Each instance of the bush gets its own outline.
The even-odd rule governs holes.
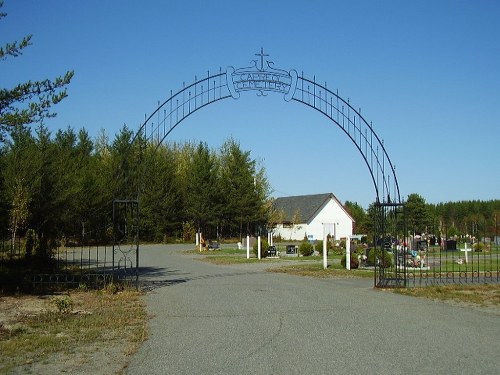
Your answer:
[[[473,248],[475,252],[483,252],[484,250],[484,243],[478,242],[473,245]]]
[[[328,239],[327,240],[327,250],[332,250],[333,248],[333,244],[332,240]],[[317,242],[321,242],[321,246],[323,242],[322,240]]]
[[[358,268],[359,266],[359,262],[356,254],[351,253],[350,258],[350,268],[353,269]],[[346,268],[346,256],[345,253],[341,259],[341,264],[342,268]]]
[[[323,240],[317,240],[315,244],[315,250],[319,252],[320,253],[322,253],[323,249]],[[333,247],[331,241],[327,240],[327,253],[329,253],[329,251],[333,249]]]
[[[299,253],[303,256],[310,256],[313,254],[314,250],[313,245],[309,242],[304,241],[304,242],[301,243],[299,247]]]
[[[267,257],[267,250],[269,246],[267,240],[261,238],[261,258],[263,258]],[[253,252],[256,258],[258,257],[258,241],[256,241],[253,246]]]
[[[323,247],[323,241],[321,240],[317,240],[314,245],[314,249],[319,252],[322,253]]]
[[[379,264],[383,268],[388,268],[392,266],[393,262],[393,254],[387,251],[383,250],[379,248],[373,248],[369,251],[368,258],[368,263],[374,265],[377,263],[377,259],[379,259],[381,263]],[[382,251],[385,251],[385,254],[382,253]]]
[[[62,297],[57,297],[52,300],[52,301],[57,308],[59,313],[62,314],[69,314],[72,310],[73,306],[73,302],[71,298],[68,296],[64,296]]]

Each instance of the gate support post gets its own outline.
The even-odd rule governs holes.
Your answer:
[[[375,282],[375,287],[404,287],[407,283],[407,275],[405,261],[401,266],[398,262],[399,253],[395,243],[402,240],[406,243],[407,232],[405,207],[403,203],[384,203],[376,202],[374,206],[375,211],[374,226],[373,250],[377,256],[374,257],[375,267],[375,272],[374,276]],[[392,262],[388,262],[391,256],[393,257]]]
[[[138,290],[139,286],[139,275],[138,271],[139,265],[139,200],[113,200],[113,236],[112,275],[113,281],[121,278],[125,280],[135,279],[135,285]],[[117,274],[120,272],[124,273],[121,275]]]

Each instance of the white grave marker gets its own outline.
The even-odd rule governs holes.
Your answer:
[[[467,248],[467,242],[465,242],[465,248],[460,250],[462,252],[464,252],[465,256],[465,263],[468,264],[468,252],[472,251],[472,249]]]

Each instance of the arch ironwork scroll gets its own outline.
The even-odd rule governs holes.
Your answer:
[[[183,83],[183,87],[175,93],[171,91],[168,99],[163,102],[144,120],[132,141],[140,137],[159,146],[183,120],[210,104],[230,98],[239,99],[242,92],[255,91],[258,96],[266,96],[270,93],[281,93],[285,101],[300,103],[322,114],[340,128],[360,153],[369,171],[375,191],[375,202],[380,203],[400,203],[401,199],[395,167],[388,154],[383,141],[375,132],[372,123],[367,121],[361,113],[361,109],[356,109],[349,100],[341,97],[337,91],[330,90],[327,85],[318,83],[315,77],[311,79],[297,73],[295,69],[287,70],[275,68],[273,62],[267,59],[268,55],[261,49],[249,67],[235,69],[232,65],[224,71],[220,69],[215,73],[207,72],[206,76],[199,78],[195,76],[193,84]]]

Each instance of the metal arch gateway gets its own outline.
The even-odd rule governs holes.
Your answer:
[[[197,111],[213,103],[227,99],[239,99],[241,92],[255,91],[258,96],[266,96],[270,93],[282,94],[285,101],[301,103],[321,113],[341,129],[359,151],[370,173],[376,195],[376,203],[402,203],[395,168],[384,146],[384,142],[375,132],[372,125],[361,115],[361,110],[352,106],[349,99],[345,100],[337,93],[327,88],[327,84],[321,85],[314,79],[307,79],[303,73],[299,76],[296,70],[284,70],[274,68],[274,64],[261,49],[250,67],[236,69],[231,66],[214,74],[208,72],[205,78],[195,78],[193,83],[186,85],[176,93],[170,92],[170,97],[158,106],[156,110],[147,117],[133,138],[132,143],[141,135],[146,140],[160,145],[181,122]]]
[[[374,240],[379,242],[388,236],[394,236],[395,228],[389,228],[389,223],[396,223],[389,217],[402,213],[403,204],[400,193],[394,165],[391,161],[382,140],[375,132],[372,125],[361,115],[361,109],[356,109],[350,102],[328,88],[326,83],[320,85],[314,76],[312,80],[292,69],[288,70],[275,68],[273,62],[268,59],[262,48],[248,67],[240,68],[228,67],[224,72],[221,68],[217,73],[208,72],[204,78],[195,77],[194,82],[190,84],[183,83],[183,87],[176,93],[170,92],[170,97],[158,106],[144,121],[132,139],[131,145],[140,138],[159,147],[162,143],[179,124],[194,113],[213,103],[228,99],[238,100],[242,92],[253,91],[259,96],[266,96],[271,93],[281,94],[286,102],[298,102],[321,113],[342,130],[356,148],[365,162],[371,177],[376,194],[375,207],[376,211],[375,236]],[[375,265],[375,286],[404,285],[405,272],[399,272],[397,268],[395,274],[388,275],[385,269]],[[136,213],[131,217],[138,217],[138,197],[134,199],[116,199],[113,205],[113,213],[132,208]],[[139,245],[137,232],[136,265],[136,276],[139,260]],[[114,227],[127,226],[116,221]],[[123,239],[116,238],[113,242],[118,245]],[[128,261],[132,259],[129,255],[130,251],[126,255]]]

